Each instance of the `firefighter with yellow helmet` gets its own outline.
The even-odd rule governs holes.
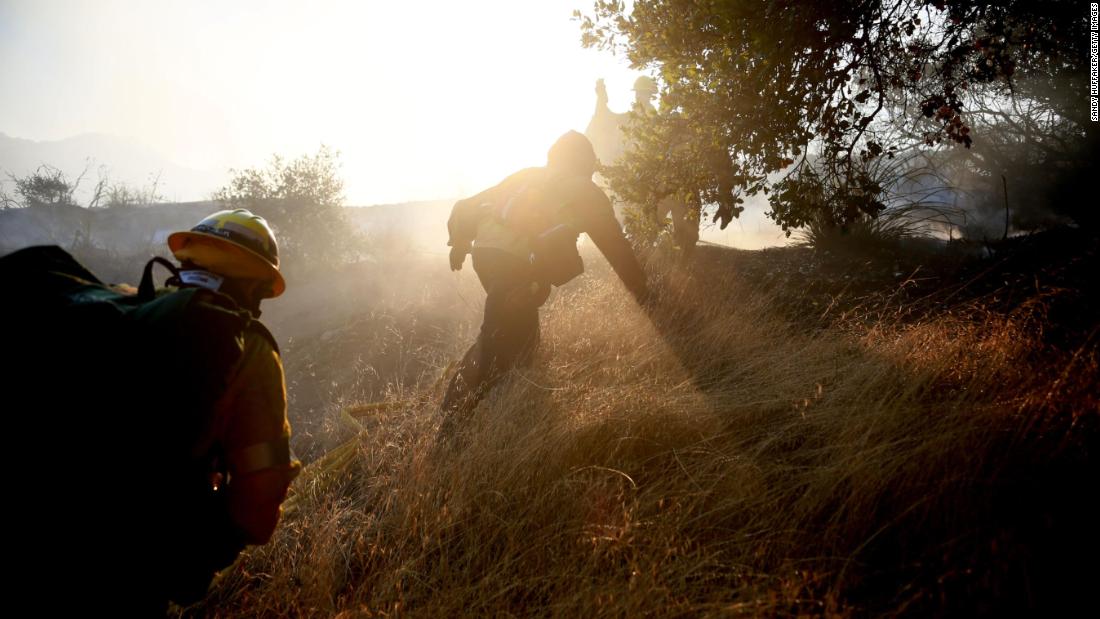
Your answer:
[[[278,246],[271,228],[264,219],[244,209],[219,211],[205,218],[189,231],[176,232],[168,237],[168,245],[174,256],[183,263],[180,278],[184,284],[201,286],[224,292],[220,287],[227,281],[231,282],[232,293],[239,293],[243,284],[255,298],[241,298],[229,293],[247,310],[264,298],[278,297],[285,289],[285,281],[279,270]]]
[[[0,323],[17,326],[5,340],[5,351],[19,362],[6,367],[12,406],[34,405],[27,414],[12,415],[12,435],[48,439],[50,457],[42,457],[41,441],[16,441],[10,459],[31,471],[9,482],[21,504],[8,515],[19,535],[6,548],[16,567],[11,589],[57,616],[77,616],[103,610],[110,616],[164,616],[170,600],[185,605],[202,599],[216,573],[232,563],[247,544],[266,544],[274,532],[288,488],[302,466],[290,455],[285,380],[276,342],[258,319],[261,300],[281,295],[286,288],[274,234],[263,218],[241,209],[214,212],[189,230],[173,233],[167,243],[180,266],[158,256],[147,263],[139,287],[107,285],[59,246],[27,247],[0,257],[0,279],[9,290],[20,290],[19,302],[0,304]],[[158,263],[174,273],[164,288],[157,290],[151,272]],[[53,595],[59,582],[64,582],[67,596]]]
[[[285,379],[279,354],[271,336],[256,320],[256,328],[245,330],[243,354],[224,391],[215,403],[212,417],[214,421],[201,442],[217,446],[225,459],[226,479],[220,480],[225,486],[228,521],[237,529],[239,545],[268,543],[277,524],[289,484],[300,470],[300,463],[293,459],[289,447],[290,426],[288,421]],[[182,287],[198,287],[213,290],[229,297],[255,318],[259,317],[261,300],[280,296],[287,286],[279,268],[278,246],[273,232],[265,220],[244,209],[214,212],[188,231],[176,232],[168,237],[168,246],[181,265],[178,274],[169,282]]]

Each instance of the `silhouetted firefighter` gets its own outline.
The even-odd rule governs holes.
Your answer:
[[[216,571],[231,564],[246,545],[267,543],[275,529],[288,486],[301,467],[290,455],[284,376],[276,343],[258,319],[261,301],[284,292],[275,237],[265,221],[245,210],[215,212],[190,230],[169,236],[168,247],[182,264],[178,269],[160,257],[148,262],[137,295],[104,285],[59,247],[31,247],[0,258],[0,282],[19,293],[19,302],[3,304],[3,322],[11,331],[6,352],[15,362],[4,375],[13,382],[5,391],[22,399],[22,414],[13,416],[9,435],[18,437],[11,460],[25,468],[9,488],[9,566],[22,603],[43,605],[27,613],[57,616],[105,615],[118,617],[163,615],[170,599],[185,605],[203,597]],[[157,262],[174,272],[165,289],[155,290],[151,271]]]
[[[656,116],[657,111],[652,102],[658,91],[657,83],[651,78],[642,75],[635,82],[633,88],[635,96],[630,112],[616,113],[609,108],[606,87],[602,79],[598,80],[596,85],[597,103],[585,134],[592,142],[600,164],[608,166],[621,164],[622,155],[637,145],[627,143],[624,129],[632,123],[648,123]],[[645,212],[655,225],[664,220],[666,215],[671,217],[673,238],[686,255],[691,253],[699,239],[699,220],[698,205],[693,209],[675,192],[667,190],[655,203],[647,205],[633,205],[629,207]],[[600,185],[606,188],[606,180],[599,178]]]
[[[447,389],[442,404],[444,417],[440,436],[450,437],[504,372],[529,361],[539,342],[539,307],[546,301],[552,286],[561,286],[583,272],[583,264],[576,246],[579,233],[586,232],[639,302],[647,296],[646,278],[616,219],[607,196],[591,181],[597,162],[591,143],[582,135],[570,130],[549,149],[546,167],[522,169],[488,190],[455,203],[448,223],[451,270],[460,270],[468,253],[472,256],[473,267],[487,295],[483,322],[477,340],[464,356]]]

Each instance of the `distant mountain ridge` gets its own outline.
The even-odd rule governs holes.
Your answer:
[[[175,163],[151,148],[131,139],[96,133],[88,133],[61,140],[39,141],[14,137],[0,131],[0,182],[9,183],[7,174],[21,176],[32,172],[45,163],[61,170],[71,179],[76,179],[87,166],[87,173],[76,193],[77,201],[83,203],[87,200],[102,167],[113,182],[121,182],[138,189],[149,187],[159,174],[157,190],[167,200],[172,202],[203,200],[228,180],[228,171],[198,170]]]

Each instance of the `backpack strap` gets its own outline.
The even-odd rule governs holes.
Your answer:
[[[179,269],[175,267],[172,263],[162,257],[156,256],[149,260],[144,267],[142,278],[138,290],[138,298],[142,300],[151,300],[156,296],[155,285],[153,279],[152,272],[154,264],[160,264],[165,267],[177,278],[179,277]]]
[[[230,453],[229,457],[235,465],[235,472],[240,475],[256,472],[262,470],[289,465],[292,461],[290,449],[285,437],[248,446]]]
[[[266,326],[257,319],[251,319],[247,326],[247,329],[254,331],[266,340],[277,354],[281,354],[277,343],[274,337]]]
[[[204,288],[189,288],[189,290],[200,299],[202,303],[214,306],[239,317],[243,322],[243,329],[252,331],[266,340],[276,353],[280,352],[277,342],[271,332],[258,318],[254,317],[246,310],[241,308],[234,298],[224,293]],[[149,268],[147,265],[147,273]]]
[[[532,187],[531,183],[523,183],[514,191],[501,203],[494,206],[494,210],[493,215],[502,222],[506,223],[512,221],[509,217],[513,207],[520,198],[525,196],[528,189]]]

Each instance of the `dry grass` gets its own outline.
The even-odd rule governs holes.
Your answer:
[[[1096,412],[1097,343],[1037,361],[1035,323],[1023,314],[929,318],[916,323],[866,325],[809,332],[779,318],[770,297],[749,286],[727,267],[662,268],[654,307],[639,309],[598,259],[589,259],[591,273],[554,296],[543,314],[543,346],[533,368],[505,380],[478,409],[459,447],[444,450],[434,444],[440,386],[435,379],[408,386],[381,403],[352,405],[339,419],[355,436],[308,467],[292,489],[281,526],[270,545],[250,549],[191,613],[215,616],[582,616],[958,614],[991,613],[1072,605],[1069,544],[1095,539],[1082,495],[1061,490],[1096,478],[1085,454]]]

